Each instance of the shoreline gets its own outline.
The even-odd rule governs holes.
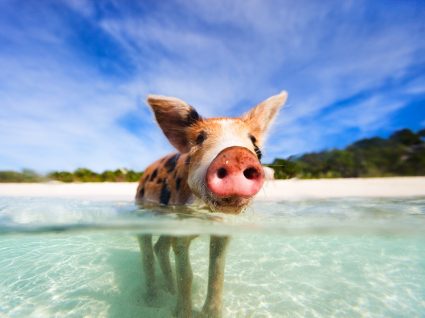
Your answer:
[[[268,180],[255,198],[259,201],[268,201],[291,200],[336,198],[351,197],[413,197],[425,196],[425,177],[389,177],[385,178],[310,179]],[[0,183],[0,196],[17,197],[43,197],[88,199],[97,200],[121,200],[130,201],[134,199],[138,183],[134,182],[118,183],[107,182],[103,183],[66,183],[51,182],[47,183]]]

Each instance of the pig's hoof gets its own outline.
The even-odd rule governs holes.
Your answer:
[[[157,305],[158,294],[156,290],[151,290],[147,292],[144,297],[145,302],[148,306],[153,307],[156,305]]]
[[[201,313],[198,311],[189,309],[185,309],[177,307],[176,307],[173,313],[173,317],[182,318],[199,318],[203,317]]]
[[[176,293],[175,287],[174,284],[167,284],[166,288],[167,292],[171,294],[171,295],[175,295]]]
[[[221,318],[222,316],[222,312],[220,309],[216,308],[204,308],[200,314],[199,317],[206,318]]]

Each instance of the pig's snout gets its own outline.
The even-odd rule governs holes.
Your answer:
[[[247,198],[256,194],[261,188],[264,182],[264,171],[259,161],[255,155],[246,148],[236,146],[223,149],[211,163],[207,171],[206,180],[208,189],[216,196],[221,198],[232,197],[242,197]]]

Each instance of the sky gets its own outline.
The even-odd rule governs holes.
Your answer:
[[[425,127],[425,2],[408,0],[368,1],[269,1],[265,0],[163,1],[87,0],[19,1],[1,0],[0,5],[0,170],[29,168],[41,172],[56,170],[73,170],[81,166],[97,171],[125,167],[142,171],[150,162],[173,150],[155,123],[145,100],[148,93],[175,96],[194,106],[205,117],[238,116],[268,97],[286,89],[289,94],[288,102],[275,122],[264,148],[264,163],[276,158],[333,148],[341,148],[361,138],[390,135],[395,130],[407,127],[415,131]]]

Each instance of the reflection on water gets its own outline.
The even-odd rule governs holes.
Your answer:
[[[148,307],[144,301],[144,277],[135,233],[200,234],[200,238],[193,241],[191,248],[191,258],[194,275],[192,296],[194,307],[200,310],[206,295],[208,264],[208,234],[225,234],[233,236],[227,256],[224,292],[224,317],[331,317],[356,317],[361,316],[384,317],[421,317],[425,312],[425,202],[423,198],[405,199],[343,199],[270,203],[257,203],[242,216],[207,215],[201,211],[179,211],[162,215],[150,210],[139,210],[130,202],[99,202],[51,199],[22,199],[0,198],[0,282],[0,315],[19,317],[170,317],[176,300],[165,291],[165,280],[158,274],[158,281],[162,287],[156,304]]]
[[[175,235],[208,234],[226,235],[258,233],[288,235],[335,234],[355,234],[422,235],[422,230],[425,223],[425,198],[397,199],[365,199],[357,198],[256,203],[241,215],[226,215],[218,213],[211,214],[206,211],[193,208],[167,207],[138,208],[131,202],[96,202],[84,200],[30,198],[22,199],[0,197],[0,234],[22,233],[43,234],[50,232],[78,232],[115,231],[133,233],[171,234]]]

